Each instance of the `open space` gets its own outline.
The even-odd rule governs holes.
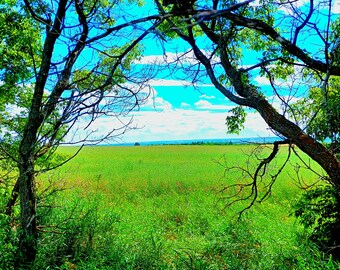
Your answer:
[[[229,201],[222,199],[227,195],[220,190],[236,181],[245,180],[238,170],[232,170],[225,173],[225,168],[240,165],[254,168],[256,160],[248,158],[250,153],[255,151],[259,156],[264,157],[270,153],[270,145],[259,148],[254,145],[173,145],[168,146],[116,147],[85,147],[80,154],[60,169],[42,177],[53,182],[55,187],[65,189],[41,201],[42,217],[55,226],[47,228],[43,243],[40,243],[37,262],[44,266],[53,264],[53,260],[62,260],[61,267],[78,267],[78,269],[317,269],[334,269],[333,262],[323,257],[306,239],[306,233],[291,214],[293,205],[301,193],[295,182],[295,170],[298,159],[293,157],[274,185],[272,197],[262,203],[257,203],[238,220],[238,212],[248,205],[249,201],[235,204],[231,207],[225,207]],[[288,148],[283,147],[282,152],[269,169],[268,177],[284,162]],[[71,155],[76,151],[76,147],[62,147],[59,152],[64,155]],[[313,176],[306,171],[302,176],[310,181]],[[63,230],[63,234],[58,233],[59,228]],[[53,203],[53,208],[47,207]]]

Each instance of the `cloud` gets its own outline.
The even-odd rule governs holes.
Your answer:
[[[139,59],[134,61],[133,63],[135,64],[150,65],[167,65],[175,63],[177,64],[180,63],[183,65],[195,65],[199,63],[194,54],[192,50],[187,50],[189,51],[181,52],[164,52],[164,54],[154,55],[143,56]],[[219,58],[215,56],[211,56],[212,52],[206,50],[202,50],[202,54],[203,53],[209,58],[211,58],[211,62],[214,64],[220,62]]]
[[[258,136],[264,136],[262,135],[267,134],[269,135],[273,133],[269,130],[269,129],[268,125],[266,123],[258,113],[248,113],[247,115],[245,125],[244,123],[245,128],[242,132],[242,134],[248,134],[246,133],[253,134],[258,134]]]
[[[11,117],[18,116],[23,113],[28,111],[26,110],[28,109],[21,107],[20,107],[14,104],[6,104],[5,107],[6,111]]]
[[[333,13],[338,14],[340,14],[340,2],[338,1],[334,1],[334,3],[332,9]]]
[[[151,55],[147,56],[143,56],[139,59],[132,62],[135,64],[152,65],[156,64],[157,65],[164,63],[165,63],[165,60],[164,55]]]
[[[159,112],[155,111],[139,111],[132,114],[133,118],[132,129],[128,130],[124,135],[120,136],[120,142],[134,142],[170,140],[187,140],[204,139],[233,138],[268,137],[273,135],[266,124],[258,114],[253,113],[249,113],[246,119],[245,129],[241,131],[239,135],[231,134],[227,134],[227,129],[225,124],[226,112],[216,112],[178,109]],[[97,136],[106,132],[118,125],[117,121],[111,118],[97,119],[93,127],[97,132]]]
[[[277,87],[288,89],[306,88],[306,86],[310,86],[311,84],[310,80],[308,78],[304,78],[303,73],[304,75],[303,67],[295,65],[294,67],[293,65],[294,71],[291,75],[287,75],[285,79],[278,78],[274,78],[273,80],[273,84]],[[260,86],[269,86],[272,84],[271,83],[267,77],[261,75],[257,75],[253,80]]]
[[[156,97],[154,100],[154,106],[156,109],[165,110],[167,111],[171,109],[172,108],[172,104],[169,102],[160,97]]]
[[[198,97],[200,98],[210,99],[214,99],[217,97],[213,96],[209,96],[205,94],[203,94]]]
[[[254,80],[257,84],[261,86],[266,85],[270,85],[270,83],[269,79],[263,76],[256,76],[254,79]]]
[[[125,133],[119,137],[118,142],[135,142],[169,140],[182,140],[186,139],[190,140],[203,139],[233,138],[237,137],[242,138],[257,137],[261,136],[266,137],[272,135],[268,128],[260,116],[250,112],[246,118],[245,129],[241,131],[239,135],[231,134],[227,134],[227,129],[225,124],[225,120],[228,112],[233,106],[213,104],[213,96],[200,95],[203,97],[192,106],[184,101],[180,104],[180,108],[176,108],[168,101],[159,95],[155,89],[151,88],[149,97],[144,105],[142,105],[139,111],[132,111],[127,117],[123,117],[119,119],[114,117],[103,117],[94,121],[89,129],[83,130],[87,123],[84,118],[78,125],[79,128],[75,138],[83,138],[92,131],[96,131],[89,138],[98,138],[105,135],[113,129],[117,129],[116,134]],[[131,120],[131,116],[133,121],[128,130],[120,129]],[[107,142],[105,143],[115,143],[118,139]],[[145,91],[150,91],[150,89],[145,89]]]
[[[206,108],[211,108],[213,105],[208,101],[204,100],[200,100],[194,104],[196,107],[201,108],[208,109]]]
[[[298,0],[296,1],[289,1],[288,0],[286,4],[281,4],[279,10],[283,11],[286,14],[296,17],[297,15],[295,10],[300,8],[300,9],[305,6],[305,7],[309,8],[309,6],[310,0]],[[317,7],[324,11],[328,12],[329,5],[329,1],[317,0],[315,1],[314,2],[314,7]],[[332,6],[332,13],[335,14],[339,14],[340,12],[340,2],[338,1],[333,1]],[[258,0],[254,1],[258,3]]]
[[[294,10],[303,6],[310,2],[310,0],[299,0],[295,1],[289,1],[285,4],[281,4],[279,10],[283,11],[286,15],[287,14],[294,16],[294,13],[296,17],[296,14]]]
[[[183,102],[180,104],[180,107],[185,108],[191,107],[191,105],[187,103]]]
[[[142,106],[143,109],[149,109],[159,111],[169,110],[172,109],[172,104],[163,98],[159,96],[157,96],[157,94],[156,90],[152,90],[152,91],[147,100]]]
[[[140,129],[132,130],[123,140],[128,141],[145,140],[143,141],[162,140],[198,139],[201,138],[221,138],[226,137],[225,117],[226,113],[214,113],[207,111],[185,110],[173,110],[159,113],[155,112],[139,112],[134,115],[134,121]]]
[[[200,100],[193,104],[199,109],[216,110],[223,110],[227,112],[228,111],[234,107],[235,106],[218,105],[213,104],[206,100]]]
[[[171,109],[160,111],[153,110],[132,112],[128,117],[119,119],[111,117],[105,117],[95,120],[90,129],[96,132],[90,138],[98,138],[106,134],[115,128],[117,129],[123,127],[122,122],[127,124],[132,116],[133,120],[129,130],[114,140],[105,143],[127,142],[134,142],[172,140],[191,140],[200,139],[237,138],[266,137],[273,136],[273,133],[269,130],[267,125],[257,113],[250,112],[246,117],[245,129],[241,131],[239,135],[231,134],[227,134],[227,129],[225,123],[227,112],[204,110],[182,109]],[[90,131],[79,128],[76,138],[84,137]],[[117,130],[116,134],[120,134],[124,130]],[[78,124],[84,126],[85,122]]]
[[[150,86],[191,86],[193,85],[192,82],[183,80],[175,80],[157,79],[153,79],[148,82]]]
[[[187,51],[185,52],[179,52],[175,53],[171,52],[165,52],[164,54],[158,55],[154,55],[142,56],[139,60],[135,60],[133,64],[154,65],[165,65],[177,62],[181,62],[183,64],[197,64],[198,61],[196,59],[192,51]]]

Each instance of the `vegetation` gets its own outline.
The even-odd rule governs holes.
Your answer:
[[[61,155],[54,155],[61,143],[98,143],[126,130],[131,122],[119,119],[140,106],[149,96],[143,90],[149,87],[148,82],[156,73],[148,68],[134,70],[134,61],[142,55],[141,41],[148,35],[153,35],[161,46],[164,41],[183,41],[191,50],[181,54],[172,63],[165,63],[175,74],[178,67],[192,83],[211,83],[236,106],[225,119],[230,131],[236,132],[243,126],[248,108],[257,111],[270,127],[282,140],[275,142],[271,151],[262,156],[258,151],[251,152],[259,162],[253,168],[246,159],[236,165],[228,164],[226,175],[233,170],[232,181],[224,190],[235,190],[230,205],[249,199],[251,203],[236,210],[252,208],[275,193],[282,203],[281,193],[273,188],[291,161],[291,151],[296,152],[296,146],[317,164],[301,163],[315,173],[316,164],[320,165],[325,173],[318,173],[326,188],[312,191],[303,197],[295,213],[305,225],[312,227],[313,235],[322,230],[325,243],[339,244],[334,232],[338,229],[337,205],[340,186],[340,163],[337,156],[339,139],[337,79],[340,75],[339,17],[334,11],[333,1],[312,1],[298,6],[299,1],[231,1],[214,0],[208,1],[153,1],[155,14],[137,18],[125,11],[128,5],[141,5],[140,1],[70,0],[50,1],[30,0],[0,0],[0,112],[0,163],[2,175],[0,180],[1,202],[2,248],[2,262],[6,267],[13,262],[14,268],[44,267],[46,255],[56,254],[48,264],[62,268],[73,267],[89,260],[99,244],[95,229],[116,235],[109,228],[119,226],[122,214],[111,216],[100,216],[102,205],[88,201],[84,203],[78,186],[63,195],[58,194],[60,179],[46,183],[37,177],[40,173],[54,169],[66,161]],[[164,258],[160,239],[151,234],[152,245],[144,247],[143,253],[151,247],[159,251],[157,259],[148,260],[149,255],[136,253],[140,243],[150,243],[141,240],[133,245],[126,243],[123,247],[116,244],[110,254],[132,253],[133,258],[118,264],[123,268],[162,268],[169,264],[178,267],[203,268],[210,264],[217,268],[232,267],[222,260],[226,251],[217,244],[220,255],[212,258],[205,251],[216,247],[197,248],[194,236],[189,250],[176,253],[176,263]],[[181,229],[196,231],[205,226],[212,228],[207,217],[191,227],[181,225],[192,220],[191,214],[174,212],[172,218],[158,219],[165,234],[170,230],[176,232],[170,238],[182,233]],[[162,193],[169,185],[178,205],[182,200],[181,193],[190,194],[191,190],[201,190],[192,176],[188,182],[159,182],[156,194],[167,197]],[[259,262],[258,243],[252,241],[254,232],[243,228],[246,249],[241,257],[250,258],[239,264],[249,269],[248,261]],[[126,193],[134,207],[138,209],[138,199],[154,196],[154,191],[147,188],[153,171],[142,167],[140,171],[149,172],[140,180],[144,185],[143,192]],[[95,135],[90,125],[103,116],[118,119],[108,134]],[[288,155],[267,182],[263,182],[279,152],[288,149],[282,145],[289,145]],[[87,194],[108,205],[108,198],[114,199],[111,194],[98,192]],[[58,212],[61,198],[72,198],[72,192],[75,200],[66,204],[65,214]],[[253,82],[256,75],[268,80],[268,89]],[[324,201],[324,195],[335,194],[335,201]],[[200,202],[209,189],[209,185],[194,202]],[[251,54],[255,60],[249,65],[243,61]],[[311,100],[317,105],[309,110],[303,110]],[[309,206],[315,199],[317,207],[310,213]],[[247,226],[253,226],[251,222],[253,209],[248,216]],[[272,102],[273,95],[279,103],[280,110]],[[331,139],[330,148],[322,142],[326,139]],[[111,238],[101,234],[102,243]],[[64,265],[58,265],[56,260],[62,258]],[[187,62],[190,51],[194,57]],[[81,127],[86,133],[77,133]],[[100,172],[97,181],[103,181]],[[100,267],[111,263],[104,261]],[[168,207],[169,214],[175,209]],[[217,213],[213,220],[219,221]],[[190,177],[189,171],[186,167],[185,172]],[[190,201],[190,196],[182,207]]]
[[[233,164],[246,162],[246,154],[257,146],[235,145],[229,146],[191,145],[185,146],[110,147],[87,147],[72,161],[58,171],[52,171],[41,179],[48,186],[50,180],[55,179],[55,188],[66,190],[43,199],[43,194],[39,194],[41,203],[38,217],[40,240],[34,269],[195,269],[335,269],[339,266],[328,257],[319,252],[307,239],[307,235],[290,214],[293,205],[302,191],[291,181],[286,181],[295,177],[295,170],[292,166],[282,174],[275,185],[273,195],[265,202],[251,208],[238,223],[236,213],[244,207],[244,202],[225,209],[226,202],[220,190],[238,177],[236,171],[224,177],[221,163],[227,162]],[[1,253],[1,261],[7,257],[7,267],[15,250],[8,249],[6,253]],[[77,150],[73,147],[62,147],[60,154],[70,155]],[[265,146],[257,151],[265,156],[270,150]],[[313,176],[306,170],[303,175],[307,179]],[[285,159],[281,153],[277,161],[277,165]],[[291,160],[293,164],[299,160]]]
[[[339,259],[340,257],[340,238],[339,234],[340,224],[340,197],[337,189],[331,186],[325,186],[323,187],[318,187],[310,190],[303,194],[301,198],[295,206],[295,210],[294,214],[299,218],[301,223],[310,231],[310,238],[324,251],[332,254],[334,258]]]

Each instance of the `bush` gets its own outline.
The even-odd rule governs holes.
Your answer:
[[[339,234],[340,226],[340,194],[339,190],[332,186],[323,186],[306,191],[294,207],[294,214],[299,220],[302,225],[309,230],[309,235],[311,240],[316,243],[321,250],[330,254],[336,259],[340,260],[340,232]]]
[[[9,270],[14,269],[14,264],[16,255],[18,252],[18,242],[17,235],[15,229],[16,228],[11,228],[10,220],[8,216],[0,213],[0,269]]]
[[[101,208],[102,212],[97,210],[101,207],[102,198],[98,195],[90,196],[91,200],[80,197],[75,197],[69,200],[62,206],[57,206],[53,201],[54,197],[51,202],[51,207],[41,207],[39,210],[39,222],[43,228],[39,236],[38,254],[34,265],[34,269],[70,269],[80,262],[85,261],[92,257],[93,254],[105,248],[101,244],[104,240],[105,232],[114,226],[115,223],[119,222],[119,216],[114,213],[105,213]]]

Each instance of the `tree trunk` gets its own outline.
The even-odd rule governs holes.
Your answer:
[[[21,157],[19,168],[19,185],[20,203],[21,213],[20,218],[21,232],[19,241],[19,245],[21,253],[19,260],[20,267],[29,267],[34,261],[36,256],[37,250],[37,241],[38,235],[37,231],[36,214],[36,208],[37,200],[35,186],[34,161],[34,157],[35,156],[31,155],[27,157]]]
[[[18,180],[19,184],[20,208],[20,219],[21,233],[19,239],[19,244],[21,255],[18,261],[21,267],[27,268],[34,262],[37,251],[37,242],[38,238],[37,227],[36,209],[37,201],[35,179],[35,148],[37,141],[38,128],[43,124],[43,118],[40,112],[40,105],[42,102],[42,91],[35,91],[30,112],[28,118],[24,131],[23,137],[19,149],[18,166],[19,172],[19,176]]]

